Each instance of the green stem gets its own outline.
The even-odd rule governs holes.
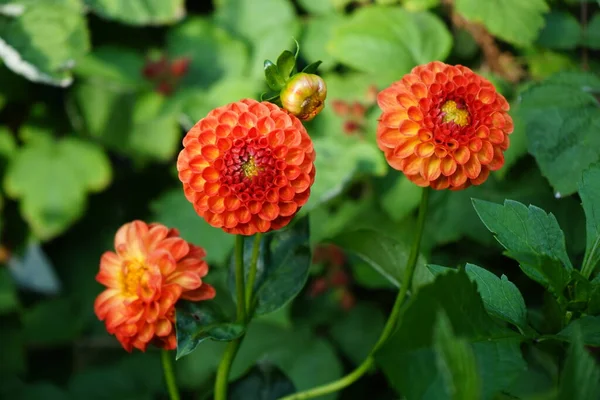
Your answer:
[[[374,353],[379,350],[392,334],[397,324],[402,306],[412,284],[412,280],[419,255],[419,251],[425,223],[425,218],[427,210],[429,193],[430,188],[424,188],[422,194],[417,223],[417,228],[411,251],[404,273],[402,284],[397,296],[390,315],[379,339],[367,357],[357,368],[347,375],[331,383],[313,388],[306,391],[300,392],[284,397],[278,400],[303,400],[321,396],[338,391],[348,386],[356,381],[370,369],[374,364]]]
[[[169,351],[163,349],[161,352],[161,358],[164,375],[169,395],[170,400],[180,400],[174,373],[173,366],[171,358]]]
[[[262,233],[257,233],[255,236],[254,241],[249,272],[248,277],[246,284],[246,316],[250,320],[252,312],[254,299],[253,296],[253,291],[256,278],[259,252],[260,248],[260,244],[262,239]]]
[[[218,368],[215,384],[215,400],[227,400],[228,379],[231,366],[244,336],[242,336],[228,343]],[[241,235],[237,235],[235,245],[235,273],[236,291],[237,313],[237,322],[243,324],[246,322],[245,291],[244,284],[244,267],[243,263],[244,237]]]

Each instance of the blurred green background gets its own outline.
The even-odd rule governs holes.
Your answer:
[[[565,104],[523,99],[522,92],[560,71],[598,71],[597,52],[600,47],[600,13],[597,1],[519,0],[395,0],[187,0],[0,0],[0,205],[0,397],[10,399],[129,399],[166,399],[157,351],[128,355],[95,317],[92,303],[102,288],[94,279],[102,252],[110,250],[117,227],[136,218],[179,228],[184,238],[205,248],[212,269],[208,280],[220,290],[217,300],[227,302],[225,270],[234,238],[204,223],[184,197],[174,163],[185,132],[212,108],[266,92],[262,63],[300,42],[300,66],[323,59],[320,72],[328,84],[327,106],[320,116],[306,125],[317,151],[317,175],[310,200],[300,213],[309,214],[315,258],[307,288],[287,307],[252,324],[232,371],[235,379],[256,362],[277,365],[300,390],[335,379],[362,361],[377,338],[394,299],[395,287],[359,258],[330,245],[329,241],[343,242],[343,233],[367,227],[409,243],[421,190],[387,165],[374,140],[378,116],[375,94],[419,64],[435,60],[466,65],[489,78],[511,103],[515,127],[504,168],[493,174],[485,185],[454,193],[433,192],[422,257],[429,263],[456,266],[471,262],[506,275],[521,288],[530,307],[543,306],[542,289],[525,278],[514,261],[504,257],[499,246],[474,213],[471,197],[501,202],[507,198],[538,206],[555,215],[566,234],[568,251],[574,261],[581,261],[585,245],[585,221],[575,191],[582,169],[600,157],[600,146],[569,153],[573,146],[585,147],[597,130],[578,130],[575,140],[558,139],[557,124],[539,122],[531,117],[562,111]],[[175,364],[184,399],[208,399],[223,345],[209,341]],[[375,372],[338,396],[342,399],[397,399],[383,375]],[[578,123],[597,128],[597,107],[577,108]],[[536,383],[549,390],[553,384],[551,377]],[[561,122],[573,116],[564,111]],[[556,88],[556,100],[565,92]]]

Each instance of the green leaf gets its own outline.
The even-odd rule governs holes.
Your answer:
[[[580,332],[573,332],[572,344],[568,352],[560,380],[559,393],[556,399],[563,400],[569,400],[573,399],[582,400],[592,400],[597,398],[600,391],[600,368],[595,360],[586,350],[584,346],[585,341],[582,338]]]
[[[276,400],[284,396],[295,392],[294,384],[285,376],[281,370],[272,365],[261,363],[254,367],[243,377],[232,384],[229,393],[228,398],[232,400],[242,400],[246,399],[265,400]]]
[[[356,365],[360,365],[369,354],[382,332],[385,324],[385,317],[381,310],[367,303],[359,303],[354,307],[338,321],[333,322],[329,331],[334,343],[338,345],[345,355]]]
[[[44,251],[39,243],[32,239],[25,247],[22,257],[18,254],[13,253],[8,261],[8,268],[15,282],[19,287],[23,288],[47,295],[55,295],[60,292],[62,285],[58,278],[51,261]]]
[[[284,306],[298,294],[306,282],[311,262],[311,252],[309,246],[309,225],[308,218],[301,218],[284,229],[267,233],[261,240],[254,291],[255,301],[254,308],[256,315],[262,315],[274,312]],[[252,250],[256,236],[244,238],[244,264],[247,276],[249,270]],[[231,293],[235,293],[235,285],[234,260],[232,260],[229,280]]]
[[[400,287],[404,275],[404,271],[410,254],[410,249],[409,245],[403,242],[399,242],[378,232],[366,229],[363,229],[352,232],[342,233],[331,241],[348,252],[357,256],[368,264],[397,287]],[[412,286],[416,289],[433,280],[433,276],[425,267],[425,261],[422,255],[418,259]]]
[[[299,3],[301,6],[303,8],[311,14],[324,15],[329,14],[335,12],[334,1],[310,0],[299,0]]]
[[[592,280],[590,284],[591,288],[590,289],[590,293],[588,305],[588,313],[594,315],[600,314],[600,277],[597,276],[594,280]]]
[[[296,69],[296,59],[293,53],[288,50],[284,50],[280,55],[277,60],[277,68],[281,77],[286,81]]]
[[[125,1],[115,0],[84,0],[93,12],[97,13],[101,17],[132,25],[158,25],[171,24],[180,20],[185,16],[185,9],[184,0],[129,0]]]
[[[527,136],[524,127],[523,117],[519,111],[519,104],[511,104],[510,114],[513,120],[514,130],[510,137],[510,146],[504,153],[504,158],[505,162],[503,167],[494,173],[502,180],[515,164],[523,157],[528,154],[527,151]]]
[[[583,266],[587,266],[589,272],[591,273],[600,260],[600,165],[596,164],[584,172],[581,180],[578,185],[578,190],[586,217],[586,249]]]
[[[74,99],[77,104],[79,114],[77,119],[82,124],[81,129],[110,148],[120,153],[141,159],[154,159],[165,161],[171,158],[178,149],[180,140],[179,112],[165,97],[155,92],[141,92],[133,91],[129,88],[108,84],[104,81],[95,81],[89,80],[76,86],[74,93]]]
[[[400,1],[404,8],[410,11],[420,11],[432,8],[438,6],[441,0],[400,0]]]
[[[221,229],[212,227],[202,218],[196,213],[192,205],[185,197],[182,189],[178,188],[166,192],[151,203],[150,207],[153,213],[152,220],[163,224],[169,227],[173,227],[178,229],[182,238],[206,249],[207,253],[206,260],[210,263],[220,263],[224,262],[233,248],[234,240],[234,236],[226,233]]]
[[[236,36],[243,38],[252,45],[251,67],[250,77],[259,78],[263,75],[263,61],[280,53],[282,49],[289,48],[299,31],[299,25],[293,5],[287,0],[218,0],[216,5],[215,20]]]
[[[0,331],[0,373],[4,376],[17,375],[23,375],[26,371],[26,348],[21,330],[4,320],[3,323],[3,327]],[[2,391],[0,388],[0,394]]]
[[[319,155],[315,161],[315,167],[320,173],[315,177],[315,181],[311,188],[311,195],[307,203],[300,212],[303,215],[340,194],[356,175],[362,174],[379,176],[383,176],[389,169],[382,152],[377,149],[375,144],[354,138],[341,136],[318,137],[313,140],[314,149]]]
[[[90,49],[90,41],[81,3],[77,0],[50,0],[46,1],[18,1],[17,4],[22,6],[22,12],[12,17],[5,17],[0,15],[0,56],[8,68],[31,81],[66,87],[72,83],[72,77],[70,71],[74,64]]]
[[[480,294],[486,309],[491,315],[513,324],[518,327],[524,332],[528,331],[527,318],[527,311],[524,300],[518,288],[503,274],[500,279],[494,274],[485,269],[472,264],[467,264],[465,269],[469,277],[476,282]]]
[[[600,12],[596,12],[590,20],[587,26],[587,28],[583,33],[583,37],[582,44],[592,49],[596,50],[600,49]]]
[[[322,63],[323,62],[319,60],[308,65],[301,71],[308,74],[314,74],[318,71],[317,70]]]
[[[82,333],[83,325],[81,318],[74,317],[76,308],[72,301],[66,298],[57,298],[38,303],[23,312],[22,317],[24,339],[29,346],[33,345],[38,346],[53,346],[69,344]]]
[[[510,385],[527,368],[518,345],[523,337],[493,321],[486,311],[474,283],[470,281],[465,271],[449,271],[436,277],[435,281],[420,288],[413,297],[400,316],[398,328],[386,343],[375,354],[376,362],[383,370],[393,388],[407,398],[413,399],[442,400],[452,398],[446,391],[444,373],[436,359],[434,326],[436,317],[441,311],[445,313],[456,337],[468,343],[476,359],[478,372],[481,379],[481,399],[490,399]]]
[[[0,315],[6,314],[18,309],[20,304],[15,285],[11,276],[8,269],[0,267]]]
[[[587,345],[596,346],[600,346],[600,316],[585,316],[581,318],[573,321],[562,330],[554,336],[561,340],[568,341],[572,340],[573,335],[577,334],[582,342]]]
[[[43,240],[48,240],[62,233],[82,215],[85,209],[87,192],[100,192],[111,182],[112,172],[108,156],[95,144],[71,137],[67,137],[57,141],[27,143],[15,156],[10,163],[4,179],[4,189],[9,197],[20,200],[20,210],[36,236]]]
[[[303,58],[307,60],[323,60],[325,69],[329,70],[335,67],[335,58],[327,51],[327,44],[331,38],[338,24],[344,20],[343,16],[336,14],[327,14],[329,15],[318,16],[307,19],[303,23],[300,52]],[[302,72],[313,73],[315,72],[307,72],[305,68]]]
[[[74,73],[79,76],[96,81],[104,81],[113,85],[116,83],[123,87],[140,88],[150,84],[144,80],[142,73],[145,61],[141,54],[130,49],[119,47],[107,46],[95,47],[93,53],[88,54],[79,61],[74,69]]]
[[[283,88],[285,84],[285,80],[280,73],[279,68],[274,63],[269,60],[264,60],[264,68],[265,78],[268,85],[273,91],[279,92]]]
[[[249,54],[247,46],[242,42],[234,37],[226,30],[207,18],[197,17],[191,17],[169,30],[166,39],[168,53],[170,57],[188,57],[191,61],[188,70],[181,83],[181,87],[200,86],[206,89],[222,78],[245,77],[249,61]],[[239,100],[236,98],[229,101]]]
[[[354,68],[377,76],[380,83],[386,85],[401,78],[403,74],[408,73],[414,66],[432,61],[445,59],[451,48],[452,38],[442,21],[432,14],[425,12],[412,13],[400,8],[395,8],[379,6],[361,7],[354,12],[347,21],[338,25],[328,46],[329,52],[340,62]]]
[[[436,352],[436,362],[446,386],[446,391],[451,399],[462,400],[475,400],[480,398],[481,385],[474,353],[468,342],[464,339],[454,335],[451,324],[447,316],[446,316],[443,311],[438,314],[434,331],[434,348]]]
[[[389,189],[380,197],[382,208],[396,221],[401,221],[418,207],[423,189],[412,182],[403,174],[395,174],[395,178],[394,183],[390,185]]]
[[[525,120],[529,152],[535,157],[540,169],[557,192],[557,196],[561,197],[569,195],[575,192],[584,170],[600,159],[600,136],[595,133],[600,127],[600,111],[594,93],[600,90],[600,80],[595,75],[580,73],[560,73],[537,85],[533,85],[521,95],[521,107]]]
[[[473,204],[477,213],[485,225],[495,236],[502,246],[506,248],[508,256],[518,261],[523,272],[537,282],[550,289],[556,297],[561,298],[563,291],[570,279],[570,272],[573,268],[566,251],[564,235],[558,224],[554,215],[545,213],[542,209],[532,206],[527,207],[519,202],[507,200],[501,205],[480,200],[474,199]]]
[[[244,326],[240,324],[231,322],[217,306],[214,302],[208,301],[195,302],[187,301],[181,301],[177,303],[176,310],[177,352],[176,358],[179,359],[194,351],[199,344],[207,339],[219,341],[230,341],[236,339],[244,333]]]
[[[525,57],[531,76],[534,80],[541,80],[546,79],[557,73],[571,71],[579,71],[579,65],[577,60],[562,52],[553,51],[545,49],[539,49],[529,49],[525,51]],[[514,120],[515,126],[517,126]]]
[[[545,0],[532,0],[525,2],[518,0],[492,0],[488,1],[470,0],[457,0],[455,4],[456,11],[469,20],[476,22],[483,23],[489,32],[501,39],[513,44],[520,46],[526,46],[532,44],[538,35],[538,33],[544,25],[544,14],[549,8]]]
[[[571,13],[565,12],[553,11],[545,15],[545,24],[537,39],[537,44],[543,47],[554,49],[568,50],[576,48],[581,40],[582,32],[579,22]]]

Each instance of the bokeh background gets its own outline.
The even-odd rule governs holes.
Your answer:
[[[585,223],[578,199],[572,195],[582,167],[559,150],[552,156],[543,149],[558,148],[552,126],[536,126],[520,96],[523,91],[559,71],[598,71],[597,52],[600,47],[600,13],[597,1],[557,0],[361,0],[15,0],[0,0],[0,205],[0,397],[25,400],[102,399],[166,399],[158,352],[127,354],[94,316],[93,301],[102,288],[94,279],[102,252],[110,250],[117,227],[134,219],[160,222],[179,229],[184,238],[207,249],[211,270],[208,280],[219,289],[218,302],[230,303],[224,280],[234,238],[205,224],[184,197],[174,166],[184,133],[212,108],[247,97],[257,98],[267,90],[263,76],[263,62],[300,43],[300,67],[321,59],[320,73],[328,84],[327,106],[321,115],[306,125],[317,151],[317,175],[311,198],[300,214],[309,214],[314,262],[306,289],[284,309],[253,322],[232,371],[234,379],[256,363],[271,363],[283,371],[299,390],[333,380],[360,363],[378,337],[394,298],[395,286],[363,260],[336,247],[349,231],[368,227],[407,243],[411,237],[421,190],[387,165],[375,142],[377,92],[419,64],[435,60],[466,65],[490,79],[511,103],[515,127],[504,168],[492,174],[486,185],[455,193],[433,192],[422,260],[451,267],[471,262],[506,275],[519,286],[529,307],[543,306],[542,289],[525,278],[514,261],[508,259],[472,209],[471,197],[501,202],[507,197],[553,212],[565,232],[571,260],[581,260],[585,245]],[[209,341],[175,364],[184,399],[209,399],[216,366],[225,345]],[[397,399],[382,373],[374,373],[339,395],[341,399]],[[555,378],[548,370],[534,381],[541,391],[551,388]],[[584,146],[590,132],[579,135],[569,146]],[[381,250],[386,254],[408,253],[408,246]],[[521,382],[512,393],[526,392],[528,385]]]

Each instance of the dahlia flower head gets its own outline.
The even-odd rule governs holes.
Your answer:
[[[160,224],[147,224],[141,221],[134,221],[124,225],[117,231],[114,242],[116,252],[108,251],[102,255],[96,280],[107,288],[95,299],[94,309],[98,318],[104,322],[109,333],[115,335],[125,350],[131,352],[134,347],[144,352],[150,343],[167,350],[175,349],[177,345],[175,330],[175,304],[180,299],[195,301],[212,299],[215,295],[215,289],[201,280],[210,270],[204,259],[206,254],[203,249],[183,240],[176,229],[170,229]]]
[[[308,200],[315,175],[314,165],[315,153],[311,139],[299,119],[272,103],[245,99],[215,109],[193,126],[183,140],[184,149],[179,154],[177,166],[186,197],[193,205],[197,213],[211,225],[232,234],[251,235],[256,233],[279,229],[287,225],[298,211]]]
[[[504,151],[509,147],[509,136],[513,131],[513,122],[508,113],[509,105],[505,98],[496,91],[492,83],[462,65],[452,66],[436,61],[415,68],[401,79],[379,93],[377,100],[382,112],[377,129],[377,142],[391,167],[401,171],[414,183],[423,187],[430,186],[434,189],[462,190],[471,185],[479,185],[486,180],[490,172],[501,168],[504,163]]]

